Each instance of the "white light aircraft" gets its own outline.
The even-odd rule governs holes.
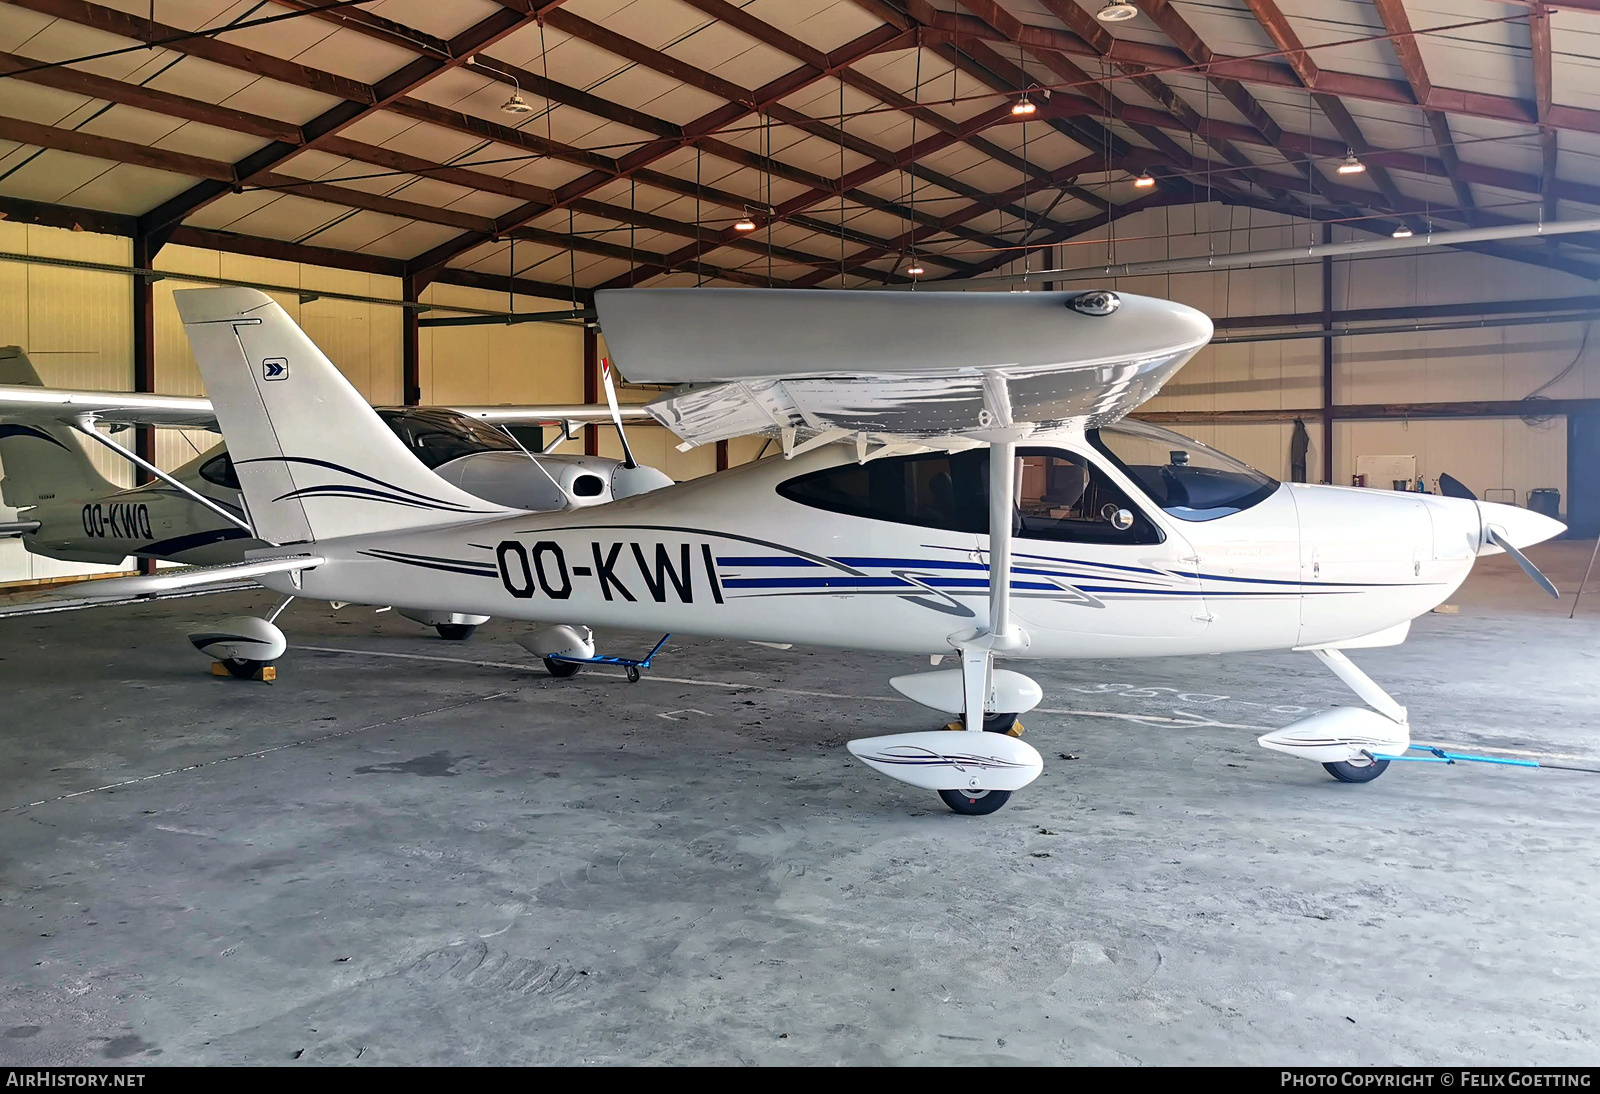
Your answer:
[[[1033,679],[994,662],[1302,650],[1316,655],[1366,703],[1318,713],[1260,739],[1263,746],[1320,762],[1342,781],[1371,781],[1410,743],[1408,713],[1342,652],[1402,642],[1412,619],[1448,598],[1480,555],[1506,551],[1552,591],[1519,549],[1561,532],[1561,524],[1525,509],[1461,498],[1282,483],[1170,431],[1122,421],[1210,339],[1210,319],[1178,303],[1109,292],[896,294],[714,289],[601,291],[596,302],[611,351],[633,382],[684,383],[649,409],[690,444],[761,431],[781,437],[784,455],[592,509],[533,515],[486,504],[422,466],[278,306],[256,290],[225,288],[175,293],[260,538],[276,543],[233,569],[285,594],[388,604],[402,587],[413,609],[466,611],[545,624],[524,642],[561,676],[595,658],[589,624],[957,658],[959,666],[897,677],[891,685],[916,702],[960,717],[959,730],[901,733],[849,742],[850,751],[873,769],[939,794],[957,813],[991,813],[1042,771],[1040,753],[1012,733],[1043,695]]]

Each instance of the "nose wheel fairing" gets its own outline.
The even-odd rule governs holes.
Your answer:
[[[1309,650],[1371,707],[1339,707],[1318,713],[1257,738],[1262,747],[1321,763],[1333,777],[1343,782],[1368,782],[1378,777],[1388,767],[1388,759],[1405,753],[1412,745],[1407,711],[1337,649],[1318,648]]]

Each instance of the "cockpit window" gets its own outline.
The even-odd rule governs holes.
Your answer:
[[[777,487],[781,496],[812,507],[853,516],[974,534],[988,533],[988,449],[975,449],[953,453],[939,452],[840,465],[788,480]],[[1161,543],[1162,533],[1103,471],[1081,455],[1059,449],[1030,447],[1018,449],[1013,531],[1020,538],[1074,542],[1134,544]]]
[[[465,455],[488,451],[520,451],[514,441],[503,432],[476,419],[443,408],[381,409],[379,414],[411,452],[431,470]]]
[[[1188,521],[1206,521],[1236,513],[1260,503],[1278,488],[1277,481],[1242,462],[1180,434],[1146,423],[1128,421],[1088,432],[1089,441],[1108,456],[1160,507],[1171,516]]]
[[[1025,538],[1094,543],[1149,544],[1162,542],[1162,535],[1133,502],[1094,464],[1079,454],[1057,449],[1029,448],[1018,450],[1016,524],[1015,535]]]
[[[781,496],[806,505],[848,515],[954,531],[980,533],[987,530],[984,450],[973,450],[957,453],[940,452],[846,464],[791,479],[777,487]]]

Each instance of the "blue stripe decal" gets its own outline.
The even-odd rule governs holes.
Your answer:
[[[873,587],[899,587],[916,588],[898,577],[845,576],[834,577],[796,578],[724,578],[721,583],[727,588],[794,588]]]

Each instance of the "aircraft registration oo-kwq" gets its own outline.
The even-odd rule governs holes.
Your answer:
[[[559,676],[597,659],[589,624],[957,658],[959,666],[900,676],[890,683],[913,701],[961,717],[958,727],[850,741],[850,752],[881,773],[939,794],[958,813],[989,814],[1042,772],[1040,753],[1012,733],[1043,693],[1031,678],[994,661],[1188,655],[1291,649],[1314,653],[1369,705],[1329,709],[1260,738],[1264,746],[1320,762],[1341,781],[1369,782],[1410,744],[1407,713],[1342,652],[1402,642],[1413,618],[1444,601],[1480,555],[1505,551],[1554,592],[1518,549],[1560,533],[1561,524],[1525,509],[1461,498],[1282,483],[1170,431],[1123,421],[1211,338],[1206,315],[1173,302],[1105,291],[1012,294],[690,289],[600,291],[596,307],[618,367],[634,382],[680,384],[648,409],[691,445],[765,431],[782,439],[783,455],[590,509],[530,514],[491,504],[438,477],[413,456],[280,307],[255,289],[217,288],[174,293],[259,537],[270,544],[221,574],[249,576],[285,594],[373,604],[460,611],[545,624],[524,642]],[[203,572],[108,582],[146,591],[209,578]]]
[[[231,458],[223,444],[209,447],[172,472],[154,467],[98,429],[143,426],[216,430],[211,404],[203,398],[46,388],[21,346],[0,347],[0,502],[19,510],[20,520],[0,523],[0,536],[19,538],[29,553],[62,560],[116,566],[129,557],[200,565],[242,561],[247,551],[264,546],[247,519]],[[516,509],[547,512],[595,505],[672,484],[664,473],[632,461],[551,451],[587,425],[624,417],[621,408],[581,406],[383,407],[376,412],[412,455],[442,477],[482,499]],[[97,470],[79,439],[105,446],[156,477],[149,484],[128,488],[116,486]],[[401,609],[401,614],[435,628],[443,639],[467,639],[488,617],[468,613]],[[507,427],[513,425],[556,427],[552,440],[530,453]],[[277,631],[259,627],[255,653],[273,658],[282,652]],[[218,631],[201,632],[201,651],[211,653]],[[640,409],[629,407],[626,416],[644,416]]]

